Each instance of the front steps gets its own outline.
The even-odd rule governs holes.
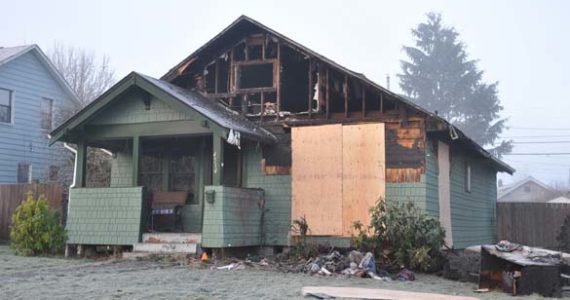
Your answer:
[[[201,234],[191,233],[143,233],[142,243],[133,244],[133,251],[126,256],[130,258],[142,257],[149,254],[196,254],[199,248],[201,241]]]

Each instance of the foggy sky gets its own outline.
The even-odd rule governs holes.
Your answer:
[[[384,86],[387,73],[392,77],[391,89],[399,93],[396,74],[400,72],[399,60],[403,58],[402,46],[411,44],[410,28],[425,20],[425,13],[432,11],[442,13],[444,24],[455,26],[472,59],[479,59],[479,68],[486,72],[484,77],[487,82],[499,81],[499,94],[510,129],[503,135],[519,142],[557,141],[553,144],[516,144],[513,153],[570,152],[570,106],[568,96],[569,79],[566,71],[570,65],[570,43],[568,39],[570,2],[564,1],[286,1],[151,1],[7,1],[1,0],[2,16],[0,20],[0,47],[36,43],[46,52],[56,42],[94,51],[98,55],[108,55],[119,79],[133,70],[155,77],[159,77],[241,15],[245,14],[353,70],[360,72]],[[548,184],[555,182],[569,182],[570,155],[559,156],[509,156],[503,159],[517,169],[515,176],[501,176],[507,182],[532,175]]]

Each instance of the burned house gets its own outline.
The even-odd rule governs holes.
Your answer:
[[[498,160],[446,121],[371,81],[363,75],[347,69],[250,18],[242,16],[207,43],[176,65],[159,80],[137,73],[131,73],[79,113],[52,132],[52,142],[63,141],[78,144],[76,182],[70,193],[68,224],[69,245],[131,245],[149,241],[171,243],[165,238],[147,233],[178,232],[188,244],[211,248],[258,246],[288,246],[291,242],[291,221],[305,217],[313,237],[339,245],[349,245],[353,221],[370,222],[369,209],[379,198],[388,201],[412,201],[441,221],[448,233],[448,243],[457,248],[494,241],[494,232],[497,172],[515,172],[512,168]],[[110,187],[90,188],[85,173],[87,147],[104,148],[114,153]]]

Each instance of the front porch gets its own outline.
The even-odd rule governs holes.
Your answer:
[[[182,248],[185,252],[195,251],[198,246],[215,248],[259,245],[263,215],[264,191],[256,188],[243,188],[243,161],[246,145],[272,142],[274,137],[263,129],[237,115],[232,115],[213,101],[187,92],[183,96],[173,85],[167,88],[135,74],[133,83],[122,82],[94,102],[91,113],[81,112],[53,133],[52,141],[65,141],[77,144],[74,186],[70,191],[67,228],[69,245],[134,246],[139,249],[154,248],[151,244],[165,244],[162,250]],[[88,187],[87,156],[89,147],[106,149],[113,155],[110,185],[106,187]],[[184,237],[192,236],[192,243],[167,240],[174,234]],[[95,109],[97,103],[109,102]],[[118,88],[122,93],[112,93]]]

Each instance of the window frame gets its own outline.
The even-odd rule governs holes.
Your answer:
[[[7,125],[9,126],[14,124],[15,116],[15,92],[16,91],[1,87],[0,86],[0,90],[3,90],[8,92],[9,94],[9,100],[10,104],[9,109],[10,111],[9,122],[6,122],[0,121],[0,125]],[[0,105],[0,106],[4,106],[5,105]]]
[[[17,183],[28,183],[28,184],[32,183],[33,179],[32,177],[33,175],[33,167],[31,163],[27,162],[19,162],[17,165]],[[27,180],[20,180],[24,174],[20,174],[20,171],[23,166],[27,166],[26,174],[25,175]]]
[[[43,97],[41,98],[40,109],[40,125],[42,129],[50,131],[54,128],[54,106],[55,100],[52,98],[47,97]],[[45,113],[44,110],[44,104],[47,100],[49,103],[49,113]],[[49,127],[44,126],[46,121],[48,121],[43,118],[47,118],[48,114],[49,116]]]

